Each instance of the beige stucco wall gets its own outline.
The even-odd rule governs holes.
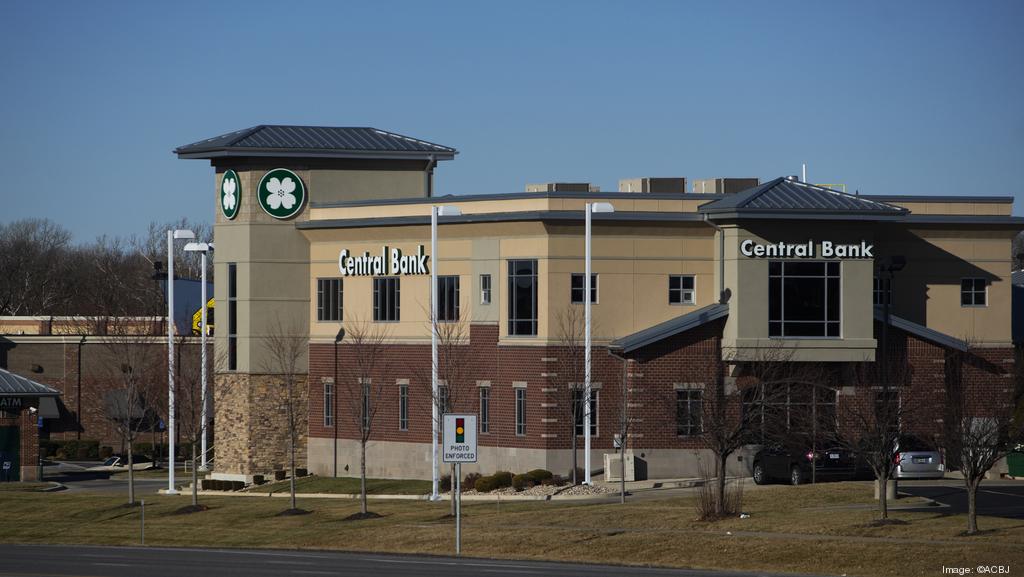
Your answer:
[[[1012,201],[1006,202],[973,202],[967,201],[947,202],[898,200],[900,201],[886,201],[890,204],[909,209],[913,214],[922,215],[993,215],[1010,216],[1012,212]]]

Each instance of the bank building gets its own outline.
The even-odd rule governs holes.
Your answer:
[[[628,178],[612,193],[581,183],[545,183],[510,194],[443,195],[433,187],[433,174],[457,157],[453,148],[375,128],[344,128],[261,125],[179,147],[178,158],[208,160],[213,168],[209,208],[216,213],[215,478],[248,480],[288,466],[288,401],[279,363],[282,335],[300,339],[294,390],[300,466],[322,475],[358,475],[361,431],[368,427],[367,474],[372,477],[431,478],[431,409],[478,415],[479,471],[547,469],[564,476],[572,465],[573,437],[584,437],[584,421],[577,415],[584,383],[580,363],[584,301],[590,298],[592,314],[591,469],[598,474],[628,422],[627,450],[638,475],[656,478],[695,476],[707,455],[705,405],[722,397],[731,416],[748,409],[750,385],[762,374],[753,367],[774,367],[774,414],[796,427],[805,414],[829,415],[840,430],[845,407],[941,398],[951,379],[966,384],[981,404],[1007,400],[1015,374],[1011,316],[1011,242],[1024,220],[1011,216],[1012,197],[861,195],[783,175],[772,179]],[[786,386],[785,371],[818,367],[824,385],[809,396]],[[431,274],[436,275],[439,395],[431,393]],[[871,369],[881,361],[902,367],[899,379],[883,392]],[[591,288],[586,295],[585,209],[592,207]],[[748,475],[753,444],[729,458],[729,470]],[[935,435],[942,423],[936,412],[913,423],[921,435]],[[439,207],[436,245],[431,247],[432,207]]]

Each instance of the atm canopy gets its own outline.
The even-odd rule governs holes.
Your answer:
[[[910,213],[907,209],[886,203],[786,178],[780,177],[753,188],[701,205],[698,210],[712,219],[743,218],[800,218],[877,219],[900,218]]]
[[[3,369],[0,369],[0,397],[55,397],[60,395],[59,391]]]
[[[451,160],[458,152],[453,148],[371,127],[329,127],[274,125],[259,125],[253,127],[224,134],[176,148],[173,152],[183,159],[208,159],[224,157],[288,157],[418,159]]]

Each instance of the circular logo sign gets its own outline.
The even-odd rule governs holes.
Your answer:
[[[298,214],[303,206],[306,195],[304,185],[299,177],[292,171],[282,168],[269,170],[261,179],[257,189],[257,195],[260,205],[266,213],[275,218],[286,219]]]
[[[235,171],[230,169],[224,172],[220,189],[220,200],[222,212],[225,218],[230,220],[236,217],[240,208],[241,198],[241,186],[239,178]]]

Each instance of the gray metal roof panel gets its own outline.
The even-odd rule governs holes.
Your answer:
[[[319,151],[373,153],[393,153],[436,154],[447,158],[458,152],[453,148],[391,132],[369,127],[330,127],[274,125],[260,125],[206,139],[176,148],[174,152],[179,155],[188,156],[215,152],[234,151],[239,153],[263,151]]]
[[[0,369],[0,397],[6,396],[29,397],[60,396],[60,392],[50,387],[41,384],[16,374],[4,369]]]
[[[701,308],[613,341],[608,347],[618,350],[622,353],[628,353],[670,337],[695,328],[728,315],[729,307],[728,303],[715,303]]]
[[[758,186],[700,206],[699,210],[708,214],[723,213],[798,211],[812,212],[817,214],[844,213],[871,214],[875,215],[888,214],[892,215],[903,214],[908,211],[904,208],[822,187],[785,178],[777,178]]]
[[[898,316],[890,314],[889,317],[891,326],[903,330],[921,338],[942,346],[961,351],[968,351],[968,346],[966,342],[941,332],[913,322]],[[877,305],[874,309],[874,318],[882,323],[885,319],[884,308]]]
[[[459,216],[443,217],[443,224],[461,224],[499,222],[545,221],[583,221],[585,214],[581,211],[524,211],[516,212],[465,214]],[[314,220],[296,223],[296,228],[303,230],[396,226],[426,225],[430,223],[430,216],[375,217],[354,219],[340,219]],[[620,212],[616,213],[594,213],[593,220],[599,222],[691,222],[698,223],[703,222],[702,216],[694,213],[656,212]]]
[[[710,202],[727,196],[701,193],[651,193],[603,192],[561,192],[525,192],[474,194],[449,194],[441,196],[410,198],[372,199],[319,202],[310,202],[312,208],[329,208],[386,205],[419,204],[433,205],[448,202],[462,202],[527,199],[591,199],[614,200],[618,199],[631,201],[636,200],[705,200]]]

